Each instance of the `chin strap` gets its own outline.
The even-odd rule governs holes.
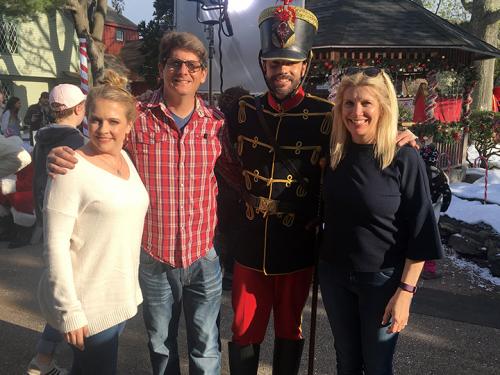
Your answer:
[[[310,50],[309,55],[306,61],[307,65],[306,66],[306,70],[299,83],[295,89],[288,95],[282,99],[277,98],[271,88],[265,76],[265,72],[264,65],[262,58],[262,51],[259,51],[259,65],[261,69],[265,82],[269,92],[278,103],[281,103],[296,95],[296,94],[299,89],[304,83],[310,69],[311,63],[313,56],[313,52]]]

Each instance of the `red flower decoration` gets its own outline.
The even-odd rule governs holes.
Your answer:
[[[292,23],[295,22],[296,18],[296,14],[295,9],[294,7],[289,5],[293,0],[282,0],[284,4],[278,7],[277,8],[274,13],[275,13],[276,17],[282,22],[287,22],[291,21]]]

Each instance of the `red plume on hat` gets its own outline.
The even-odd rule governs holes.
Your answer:
[[[284,4],[276,8],[275,13],[276,16],[283,22],[295,22],[296,16],[295,8],[293,6],[289,5],[293,0],[282,0]]]

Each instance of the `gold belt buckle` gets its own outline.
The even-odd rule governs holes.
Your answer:
[[[259,199],[258,210],[263,213],[264,218],[265,217],[269,214],[275,214],[277,211],[278,201],[272,199],[268,199],[263,197],[259,197]]]

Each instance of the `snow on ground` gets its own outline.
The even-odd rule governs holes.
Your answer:
[[[496,231],[500,233],[500,206],[496,204],[487,204],[485,205],[478,201],[467,201],[454,196],[450,205],[445,214],[450,217],[456,219],[472,224],[483,222],[492,226]],[[498,190],[500,190],[500,185],[498,185]],[[498,193],[500,197],[500,191]]]
[[[450,185],[453,196],[450,207],[445,214],[451,217],[465,222],[473,224],[481,222],[481,221],[490,225],[500,234],[500,170],[488,170],[487,201],[490,204],[483,204],[479,201],[470,201],[459,198],[477,199],[482,201],[484,197],[484,179],[482,184],[478,183],[471,184],[465,183],[454,183]]]
[[[492,285],[500,286],[500,277],[494,277],[491,272],[488,268],[483,268],[472,262],[466,260],[455,255],[448,255],[448,259],[450,259],[454,266],[461,270],[465,273],[469,275],[474,284],[481,288],[488,290],[492,290]]]
[[[472,224],[476,224],[482,222],[489,224],[500,234],[500,170],[488,170],[487,204],[482,203],[484,196],[484,177],[472,184],[464,183],[454,183],[450,185],[453,195],[451,203],[445,215]],[[492,276],[491,271],[487,268],[481,268],[476,264],[454,255],[448,257],[456,267],[469,274],[474,281],[479,287],[490,290],[492,284],[500,287],[500,278]],[[471,169],[467,173],[481,174],[484,175],[486,170],[478,168]],[[473,199],[478,199],[482,201],[469,201],[458,197]]]
[[[471,161],[471,163],[478,162],[480,162],[476,159],[480,156],[476,149],[474,145],[470,145],[468,148],[467,153],[467,159]],[[489,168],[500,168],[500,156],[496,155],[493,155],[489,157],[488,162]],[[500,145],[496,145],[496,150],[500,151]]]

